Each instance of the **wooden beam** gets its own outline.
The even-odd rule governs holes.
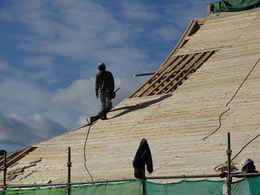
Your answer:
[[[154,77],[152,77],[148,80],[136,90],[135,90],[133,94],[129,96],[130,98],[139,96],[137,95],[139,91],[141,91],[146,85],[150,85],[148,84],[154,81],[152,80],[155,80],[155,77],[163,72],[167,67],[165,66],[162,67],[162,65],[153,76]],[[174,61],[179,57],[177,56],[173,56],[175,57],[171,60]]]
[[[201,18],[197,20],[197,22],[199,25],[203,25],[207,20],[207,18]]]
[[[195,23],[194,19],[193,21],[192,19],[189,24],[186,28],[178,42],[174,48],[170,53],[170,54],[164,61],[161,65],[162,66],[164,66],[172,55],[180,48],[185,38],[189,33],[190,31],[193,27]]]
[[[183,76],[182,78],[184,78],[188,76],[192,71],[197,69],[204,63],[205,63],[214,52],[215,51],[210,51],[212,52],[206,52],[204,56],[200,59],[198,63],[196,63],[194,67],[191,66]],[[177,85],[183,80],[176,81],[175,83],[173,79],[172,78],[172,82],[174,82],[174,83],[171,88],[167,89],[165,93],[166,93],[170,92],[173,88],[177,87]],[[170,82],[169,82],[167,86],[165,87],[168,87]]]
[[[186,41],[187,41],[193,36],[187,36],[183,39]]]
[[[179,71],[176,75],[170,74],[161,82],[164,83],[164,86],[159,89],[159,90],[155,92],[156,89],[152,90],[148,95],[152,95],[159,94],[166,88],[170,85],[171,85],[172,81],[176,80],[184,73],[182,72],[186,70],[190,67],[193,66],[196,62],[200,60],[200,59],[203,55],[203,53],[198,53],[200,54],[195,54],[189,55],[189,58],[190,60],[186,62],[185,61],[180,65],[182,65],[179,70]],[[166,81],[169,80],[168,82]]]
[[[149,73],[143,73],[133,75],[136,77],[148,76],[156,74],[154,73],[156,72],[151,72]]]
[[[149,87],[150,84],[154,85],[155,84],[154,82],[156,79],[156,77],[160,77],[160,76],[165,70],[165,68],[168,68],[170,64],[171,64],[178,58],[174,55],[178,49],[182,47],[188,42],[191,37],[191,35],[195,33],[200,27],[198,27],[206,21],[206,18],[202,18],[197,20],[192,20],[185,30],[174,49],[170,52],[170,54],[163,62],[160,66],[158,70],[154,73],[152,77],[137,89],[128,97],[130,98],[134,97],[138,97],[142,96],[138,93],[144,93],[141,91],[145,91],[147,87]],[[159,80],[158,78],[157,82]]]
[[[37,148],[35,147],[30,146],[28,147],[27,147],[17,152],[15,152],[7,156],[7,167],[11,166],[12,164],[16,162],[22,158],[27,154]],[[2,163],[3,165],[3,160],[1,160],[0,165],[0,167]]]
[[[147,91],[146,95],[151,95],[151,91],[152,91],[152,92],[156,90],[163,85],[165,85],[165,84],[169,78],[170,77],[175,73],[179,74],[178,73],[183,67],[192,60],[195,55],[196,54],[191,54],[193,55],[186,55],[184,60],[180,62],[177,66],[173,67],[172,66],[170,70],[169,68],[168,74],[164,74],[165,78],[164,76],[161,81],[160,81],[156,87],[150,88],[151,90],[149,91]]]
[[[142,90],[141,91],[139,95],[138,93],[138,97],[139,97],[145,94],[145,93],[148,89],[152,87],[162,78],[165,73],[165,72],[166,71],[162,72],[163,73],[159,75],[161,76],[159,76],[150,84]],[[170,67],[169,65],[170,69],[170,70],[167,69],[168,67],[164,70],[169,70],[166,72],[170,71],[176,67],[181,63],[184,58],[185,60],[185,56],[180,56],[179,59],[178,57]]]

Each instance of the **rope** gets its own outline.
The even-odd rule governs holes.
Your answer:
[[[244,145],[240,150],[231,160],[232,161],[239,156],[240,153],[251,143],[260,136],[260,134],[257,135]]]
[[[222,118],[223,115],[231,109],[229,108],[223,112],[219,115],[219,120],[218,118],[219,122],[219,126],[208,135],[202,138],[203,142],[204,141],[209,137],[214,134],[221,128],[222,124],[221,122]]]
[[[254,70],[256,66],[259,62],[260,60],[260,56],[254,65],[248,73],[242,82],[237,89],[234,94],[226,104],[225,106],[227,107],[233,100],[235,98],[239,91],[247,80],[248,80],[249,77]]]
[[[256,67],[256,66],[259,62],[260,61],[260,57],[259,57],[255,64],[253,66],[248,73],[241,83],[236,90],[233,95],[225,105],[225,107],[228,107],[232,102],[235,98],[242,87],[248,79],[249,77]],[[226,111],[222,112],[219,116],[219,126],[208,135],[202,138],[203,142],[204,141],[214,134],[220,129],[222,125],[221,122],[223,115],[229,111],[230,111],[230,109],[229,107]]]
[[[87,172],[87,173],[91,179],[92,182],[94,182],[93,176],[91,174],[87,167],[86,161],[87,163],[86,154],[86,148],[89,135],[92,125],[89,125],[89,127],[87,131],[87,133],[84,144],[84,167]]]
[[[238,157],[243,150],[250,144],[260,136],[260,134],[257,135],[246,143],[247,144],[244,144],[240,150],[235,155],[231,160],[231,162]],[[220,164],[215,167],[214,169],[217,171],[218,168],[222,166],[226,166],[227,162],[226,160],[225,163]]]

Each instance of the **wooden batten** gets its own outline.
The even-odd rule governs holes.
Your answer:
[[[161,84],[157,83],[161,78],[163,74],[161,73],[164,71],[169,67],[169,65],[173,64],[177,57],[175,57],[177,50],[181,48],[189,41],[193,34],[195,34],[200,28],[200,26],[206,22],[206,19],[204,18],[197,20],[192,20],[188,26],[177,44],[170,54],[166,59],[160,66],[158,70],[153,74],[152,78],[151,78],[148,80],[141,86],[136,90],[134,91],[132,95],[128,96],[131,98],[132,97],[139,97],[147,95],[146,91],[151,87],[153,88],[160,85]]]

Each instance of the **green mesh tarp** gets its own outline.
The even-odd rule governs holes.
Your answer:
[[[232,184],[232,195],[260,195],[260,177],[251,177],[253,178],[248,178],[236,183]]]
[[[236,11],[240,11],[252,8],[252,7],[259,6],[260,2],[260,0],[223,0],[210,4],[213,6],[212,9],[212,10],[214,13],[219,12],[225,12]]]
[[[159,184],[151,182],[145,181],[143,186],[142,181],[138,180],[111,184],[112,183],[102,184],[96,184],[80,186],[72,187],[71,190],[71,195],[223,195],[223,187],[224,181],[208,181],[204,180],[200,181],[185,181],[173,184]],[[241,181],[232,184],[232,195],[260,195],[260,177],[253,177],[251,178],[247,178]],[[9,189],[4,192],[6,193],[0,192],[0,195],[68,195],[68,191],[67,188],[57,187],[49,187],[47,188],[21,189],[17,190],[13,190]]]
[[[126,182],[114,184],[101,184],[89,185],[83,186],[73,187],[71,193],[73,195],[143,195],[143,186],[141,181],[128,181],[130,182]]]
[[[50,188],[42,188],[26,189],[10,190],[6,190],[5,195],[67,195],[67,189],[65,188],[52,187]]]
[[[143,195],[143,185],[141,181],[130,181],[126,182],[113,184],[97,184],[87,185],[81,186],[71,187],[71,195]],[[4,195],[68,195],[68,190],[65,188],[58,188],[60,187],[54,188],[55,187],[51,188],[40,188],[30,189],[24,190],[26,189],[14,190],[6,190],[6,194]],[[1,192],[0,195],[2,195]]]
[[[145,189],[146,195],[223,195],[223,186],[224,182],[222,181],[184,181],[179,183],[173,184],[158,184],[150,182],[146,182],[145,185]]]

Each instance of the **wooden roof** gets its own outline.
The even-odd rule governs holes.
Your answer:
[[[153,157],[155,171],[151,176],[163,176],[190,174],[206,174],[215,173],[214,167],[226,161],[226,132],[231,132],[231,141],[233,154],[237,153],[243,145],[260,133],[260,64],[256,64],[260,57],[260,13],[259,9],[236,13],[235,15],[209,17],[202,27],[190,37],[188,42],[182,47],[174,51],[174,59],[209,55],[209,51],[215,51],[207,61],[195,72],[176,90],[172,93],[153,95],[137,97],[127,98],[115,107],[114,111],[108,114],[109,120],[99,121],[91,127],[86,147],[86,164],[89,171],[95,180],[128,178],[133,177],[132,160],[141,138],[147,138],[150,145]],[[90,177],[84,167],[84,145],[87,133],[88,127],[84,127],[35,145],[36,148],[23,158],[15,165],[9,169],[9,175],[16,170],[23,167],[28,168],[7,183],[27,183],[67,182],[67,147],[72,146],[72,182],[91,181]],[[255,161],[257,169],[260,170],[260,138],[248,145],[234,161],[237,166],[243,158],[250,158]],[[218,130],[204,141],[203,138],[215,130]],[[221,118],[221,126],[219,122],[220,114],[229,109]],[[235,93],[235,98],[226,106]],[[247,76],[247,81],[241,84]],[[28,167],[33,162],[35,166]],[[248,77],[249,70],[253,70]]]
[[[189,40],[191,36],[197,32],[204,23],[205,23],[206,19],[200,19],[198,20],[192,20],[188,26],[187,26],[185,31],[179,41],[175,47],[170,53],[170,54],[164,61],[160,66],[158,70],[154,73],[150,79],[148,80],[130,95],[130,97],[139,97],[152,95],[167,94],[168,92],[172,92],[187,79],[189,75],[197,70],[213,53],[213,51],[209,52],[203,52],[196,55],[176,55],[178,49],[182,48]]]

